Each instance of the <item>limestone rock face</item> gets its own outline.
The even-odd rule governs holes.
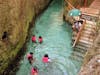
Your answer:
[[[39,13],[49,2],[49,0],[0,0],[0,71],[1,71],[0,73],[3,72],[3,71],[6,67],[10,61],[11,60],[15,57],[20,48],[22,47],[24,42],[25,42],[29,26],[29,23],[33,21],[34,21],[35,15]],[[6,35],[5,33],[6,31]]]
[[[79,75],[100,75],[100,55],[98,55],[94,56],[84,67],[82,67],[80,72]]]
[[[95,40],[93,45],[87,52],[84,59],[83,66],[82,66],[80,71],[79,74],[80,75],[100,75],[100,30],[99,30],[97,38]]]

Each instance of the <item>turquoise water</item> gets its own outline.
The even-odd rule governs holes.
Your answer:
[[[31,41],[31,37],[30,40],[27,44],[27,51],[26,54],[28,53],[31,52],[35,53],[34,54],[34,58],[35,56],[36,60],[33,64],[33,66],[37,66],[39,70],[39,75],[77,75],[77,73],[80,67],[80,62],[74,61],[76,60],[72,60],[68,57],[70,56],[73,49],[72,48],[71,41],[72,33],[71,26],[67,24],[67,23],[63,21],[63,0],[54,0],[50,5],[46,11],[45,9],[45,12],[40,16],[41,17],[37,19],[36,23],[35,28],[31,29],[33,35],[34,34],[38,37],[40,34],[43,38],[43,42],[42,44],[36,43],[38,44],[33,44]],[[18,75],[30,75],[31,66],[28,62],[26,58],[26,55],[25,55],[23,59],[20,62],[20,67],[17,73],[15,74]],[[53,61],[47,65],[47,66],[43,64],[41,60],[43,56],[46,52],[47,53],[51,59]]]

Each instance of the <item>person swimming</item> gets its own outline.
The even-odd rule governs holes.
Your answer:
[[[42,62],[45,63],[49,63],[51,61],[48,55],[49,54],[45,54],[43,58],[42,57]]]
[[[27,53],[27,58],[30,64],[32,64],[33,60],[33,53],[31,51],[28,55]]]
[[[38,75],[38,70],[36,66],[34,67],[32,67],[31,71],[31,75]]]
[[[43,38],[40,36],[39,35],[38,42],[41,43],[43,42]]]
[[[32,42],[36,43],[36,36],[34,34],[32,37]]]

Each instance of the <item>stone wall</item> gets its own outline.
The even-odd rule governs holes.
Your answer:
[[[35,19],[36,14],[37,14],[43,10],[45,6],[49,3],[50,0],[0,0],[0,75],[8,65],[12,59],[13,60],[16,56],[16,55],[19,51],[21,47],[22,47],[25,42],[27,36],[30,23],[31,23],[32,26],[32,22],[36,20]],[[6,37],[3,39],[4,34],[6,31]]]

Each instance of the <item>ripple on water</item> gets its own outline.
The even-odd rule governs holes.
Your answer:
[[[72,51],[71,44],[71,27],[67,26],[69,25],[65,23],[62,18],[63,18],[62,15],[62,5],[61,5],[63,0],[53,0],[53,2],[39,19],[37,20],[35,28],[32,29],[32,33],[36,35],[38,37],[40,35],[42,35],[43,39],[43,43],[42,44],[36,43],[38,44],[33,44],[30,38],[30,42],[28,42],[27,47],[27,53],[31,52],[30,51],[34,52],[34,56],[36,59],[36,61],[32,64],[35,65],[39,68],[39,75],[77,75],[77,72],[78,68],[76,67],[76,63],[78,66],[78,63],[77,62],[73,62],[73,60],[69,59],[69,57]],[[31,67],[28,62],[26,58],[26,55],[22,61],[20,68],[20,69],[17,73],[16,75],[29,75]],[[47,65],[46,65],[42,62],[42,58],[45,53],[47,53],[51,59],[53,61],[51,62]]]
[[[35,50],[37,50],[35,52],[35,56],[37,59],[36,63],[35,61],[36,64],[34,65],[37,65],[39,67],[40,71],[40,75],[44,75],[42,74],[46,75],[44,74],[50,75],[48,74],[55,75],[57,72],[58,74],[56,75],[74,75],[77,71],[75,65],[71,62],[72,61],[67,58],[69,56],[65,53],[69,53],[65,50],[67,49],[63,49],[63,50],[64,51],[60,52],[61,51],[61,47],[62,47],[64,46],[58,47],[53,46],[55,47],[52,46],[50,47],[46,46],[38,45]],[[45,66],[42,62],[42,60],[41,60],[43,56],[45,53],[49,54],[49,56],[52,60],[52,64],[50,65],[49,63],[49,67],[48,65],[47,69],[48,70],[42,69],[46,67]],[[73,70],[73,73],[69,71],[72,70]],[[54,67],[57,66],[57,68]],[[53,71],[53,72],[50,71],[54,70]]]

